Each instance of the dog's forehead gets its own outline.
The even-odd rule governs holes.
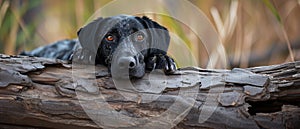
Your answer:
[[[143,29],[143,27],[141,23],[135,18],[137,17],[125,15],[120,15],[112,18],[114,19],[112,20],[115,20],[115,23],[114,28],[119,29],[130,29],[134,28],[139,29]]]

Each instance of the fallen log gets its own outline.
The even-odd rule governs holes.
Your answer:
[[[243,69],[237,68],[230,70],[224,70],[204,69],[193,67],[182,68],[172,75],[165,76],[159,71],[149,73],[142,79],[136,79],[121,81],[113,79],[105,67],[101,66],[83,66],[71,64],[59,60],[31,57],[0,55],[0,128],[7,128],[119,128],[241,128],[300,128],[300,61],[276,65],[258,67]],[[128,83],[132,84],[134,88],[123,88]]]

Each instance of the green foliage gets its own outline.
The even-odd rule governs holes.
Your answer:
[[[33,35],[35,34],[36,26],[37,28],[38,21],[37,17],[30,15],[28,15],[28,12],[37,7],[41,4],[41,1],[33,0],[25,0],[23,1],[19,0],[14,0],[10,1],[8,0],[4,0],[6,1],[1,1],[1,5],[0,8],[2,14],[0,18],[2,21],[0,27],[0,52],[2,53],[4,52],[8,54],[15,54],[17,50],[21,48],[23,44],[24,43],[28,43],[32,42]],[[23,20],[27,18],[28,19],[32,19],[32,21],[26,22]],[[8,5],[8,9],[3,9],[6,7],[6,5]]]
[[[295,61],[293,52],[290,41],[288,37],[287,31],[286,30],[282,21],[279,13],[273,5],[269,0],[263,0],[264,4],[266,5],[276,18],[280,25],[280,31],[282,32],[283,36],[284,39],[288,47],[289,55],[291,59],[291,61]]]
[[[278,21],[278,22],[282,24],[281,18],[279,14],[279,13],[274,6],[270,1],[271,0],[262,0],[263,2],[273,14],[276,18]]]

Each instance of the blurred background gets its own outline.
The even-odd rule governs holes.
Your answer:
[[[300,59],[300,0],[218,0],[188,0],[193,4],[204,12],[217,31],[226,51],[227,68],[239,67],[243,68],[264,65],[269,65],[298,60]],[[70,0],[66,1],[58,0],[0,0],[0,53],[12,55],[17,54],[24,50],[31,50],[39,46],[55,42],[59,40],[77,38],[76,31],[93,15],[95,11],[112,1],[110,0]],[[188,26],[167,17],[163,17],[152,15],[147,15],[152,19],[164,25],[173,33],[179,37],[188,52],[182,52],[178,46],[172,45],[169,53],[177,60],[183,60],[190,59],[186,63],[178,61],[179,66],[184,66],[195,65],[206,68],[209,60],[215,60],[213,63],[214,68],[222,68],[219,64],[217,56],[207,56],[213,53],[208,54],[200,39],[190,30]],[[171,42],[176,42],[177,38],[173,38]],[[192,17],[194,14],[186,14]],[[200,27],[202,23],[197,23]]]

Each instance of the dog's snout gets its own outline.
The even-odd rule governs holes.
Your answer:
[[[138,54],[136,58],[137,59],[139,63],[144,62],[144,56],[142,54]]]
[[[133,62],[130,62],[129,64],[129,68],[133,68],[137,65]]]
[[[136,61],[134,57],[121,57],[118,62],[118,66],[121,68],[128,68],[133,69],[136,65]]]

